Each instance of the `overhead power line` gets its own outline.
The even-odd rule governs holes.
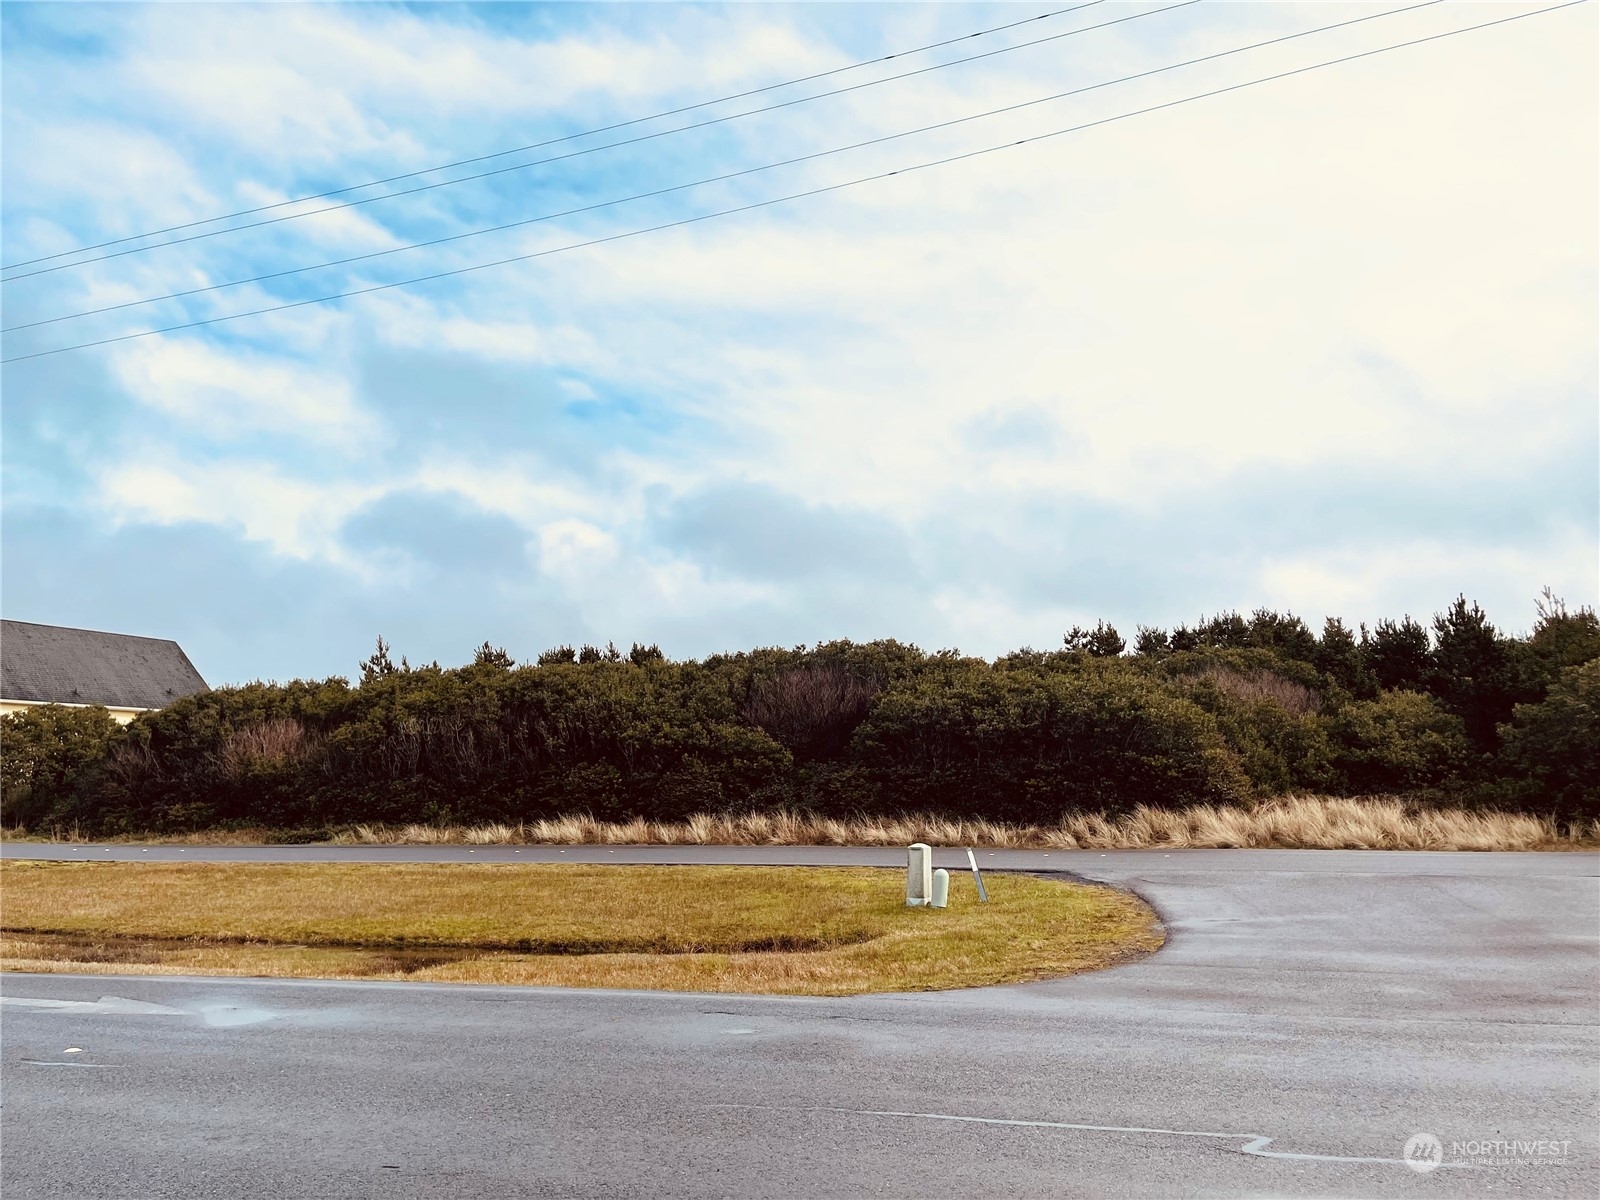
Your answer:
[[[1066,91],[859,142],[689,182],[488,227],[301,267],[290,268],[242,279],[158,295],[6,327],[0,333],[8,333],[158,302],[203,294],[432,247],[651,198],[797,164],[1025,109],[1121,84],[1338,29],[1437,5],[1444,0],[1422,0],[1415,4],[1358,17],[1241,46]]]
[[[417,177],[439,171],[474,164],[616,130],[832,76],[1064,15],[1101,4],[1106,0],[1089,0],[1083,3],[879,57],[705,101],[525,145],[390,176],[178,224],[0,266],[0,270],[9,270],[154,236],[277,209]]]
[[[1049,132],[837,183],[615,234],[487,262],[216,317],[202,319],[0,359],[6,364],[217,324],[420,284],[618,241],[828,193],[913,172],[943,166],[1109,124],[1378,55],[1585,4],[1589,0],[1566,0],[1566,2],[1355,53]]]
[[[13,274],[0,281],[8,283],[148,251],[338,211],[525,170],[690,131],[858,91],[1040,45],[1198,4],[1202,0],[1181,0],[1160,8],[1139,12],[1096,24],[884,77],[666,129],[646,133],[561,154],[351,200],[301,212],[289,213],[136,247],[130,247],[99,256]]]

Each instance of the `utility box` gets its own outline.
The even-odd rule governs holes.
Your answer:
[[[930,847],[922,842],[909,846],[908,859],[906,902],[908,906],[927,906],[931,902],[933,890],[933,873]]]

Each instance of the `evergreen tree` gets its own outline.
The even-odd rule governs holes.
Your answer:
[[[628,660],[635,665],[642,666],[651,661],[665,661],[665,656],[658,646],[653,643],[647,647],[638,642],[634,642],[628,655]]]
[[[380,635],[376,638],[376,647],[373,654],[359,664],[361,682],[365,684],[378,678],[396,673],[398,669],[390,658],[390,647]]]
[[[1355,636],[1338,617],[1325,618],[1322,636],[1317,642],[1311,660],[1317,669],[1354,696],[1367,697],[1377,692],[1375,682],[1365,664],[1363,651]]]
[[[1269,650],[1285,658],[1305,662],[1314,662],[1318,646],[1317,639],[1300,618],[1292,614],[1282,614],[1260,607],[1252,614],[1248,629],[1248,644],[1253,647]]]
[[[487,666],[499,669],[509,670],[515,666],[514,661],[504,648],[492,646],[487,640],[475,651],[473,666]]]
[[[1170,647],[1173,652],[1181,652],[1197,650],[1204,643],[1200,633],[1183,625],[1179,625],[1173,628],[1170,638]]]
[[[1206,646],[1229,649],[1243,649],[1252,645],[1250,626],[1240,614],[1236,612],[1220,613],[1209,620],[1202,622],[1197,631],[1200,642]]]
[[[1085,652],[1093,657],[1115,657],[1121,655],[1126,647],[1125,641],[1113,626],[1101,619],[1093,630],[1087,630],[1075,625],[1064,637],[1064,644],[1068,650]]]
[[[1430,690],[1464,722],[1468,737],[1477,748],[1490,751],[1498,744],[1497,725],[1510,719],[1516,695],[1512,656],[1508,647],[1479,605],[1459,596],[1449,609],[1434,618],[1435,644],[1430,663]]]
[[[1533,632],[1526,645],[1528,666],[1525,690],[1532,692],[1528,699],[1538,699],[1565,668],[1580,665],[1600,657],[1600,620],[1593,609],[1581,606],[1576,612],[1569,611],[1564,601],[1547,586],[1536,603],[1537,619]]]
[[[1172,649],[1168,634],[1163,629],[1138,625],[1135,648],[1136,654],[1142,656],[1154,656],[1167,653]]]
[[[1408,614],[1399,623],[1386,619],[1379,621],[1369,637],[1364,626],[1361,631],[1366,666],[1382,689],[1424,690],[1430,673],[1430,643],[1427,631]]]

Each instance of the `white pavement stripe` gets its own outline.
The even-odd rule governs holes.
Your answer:
[[[152,1003],[105,995],[96,1001],[85,1001],[13,996],[0,996],[0,1005],[5,1005],[42,1010],[52,1010],[94,1014],[185,1016],[189,1014],[184,1010]]]
[[[790,1107],[736,1104],[717,1104],[709,1107],[793,1112],[798,1111],[829,1112],[847,1115],[918,1119],[1013,1127],[1029,1127],[1123,1134],[1147,1134],[1240,1141],[1247,1144],[1238,1147],[1239,1152],[1257,1157],[1288,1160],[1349,1163],[1410,1165],[1403,1159],[1381,1157],[1339,1156],[1265,1150],[1274,1139],[1264,1135],[1169,1129],[1153,1127],[1126,1127],[1067,1122],[982,1117],[966,1115],[889,1110],[861,1110],[823,1106]],[[1476,1170],[1467,1163],[1442,1162],[1436,1165],[1442,1168]]]

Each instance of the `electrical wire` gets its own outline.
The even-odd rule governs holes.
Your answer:
[[[471,165],[568,141],[608,132],[824,78],[1063,15],[1100,4],[1106,0],[1089,0],[1084,3],[918,47],[726,96],[578,132],[518,147],[455,161],[379,179],[333,189],[109,240],[14,263],[0,265],[0,270],[9,270],[141,239],[344,194],[364,188],[383,185],[458,167]]]
[[[139,299],[6,327],[0,333],[8,333],[173,299],[177,299],[383,257],[436,246],[681,191],[793,165],[1020,110],[1313,35],[1437,5],[1443,0],[1423,0],[1414,4],[1285,35],[1046,96],[897,133],[703,179],[498,225],[296,268]]]
[[[562,154],[339,203],[303,212],[285,214],[216,230],[205,231],[145,246],[131,247],[96,257],[6,276],[0,283],[9,283],[125,256],[342,210],[516,172],[728,122],[852,92],[1025,49],[1104,28],[1198,4],[1202,0],[1181,0],[1161,8],[1144,11],[1097,24],[885,77],[672,128],[639,135]]]
[[[262,315],[424,283],[608,243],[833,192],[858,185],[959,162],[1101,126],[1382,54],[1585,4],[1589,0],[1565,0],[1567,2],[1351,54],[1081,124],[906,167],[630,231],[426,275],[215,317],[202,319],[0,359],[5,364],[29,360]]]

